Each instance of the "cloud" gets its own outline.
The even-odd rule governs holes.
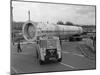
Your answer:
[[[26,2],[13,2],[12,4],[14,8],[13,14],[14,16],[14,20],[17,21],[26,21],[28,18],[28,10],[32,11],[31,12],[31,20],[39,22],[40,21],[46,22],[49,21],[49,23],[55,23],[60,20],[64,22],[68,21],[72,22],[76,24],[95,24],[95,7],[93,6],[89,6],[73,5],[69,5],[65,4],[67,5],[61,4],[57,4],[41,3],[36,3],[32,2],[34,3]]]
[[[91,13],[95,13],[95,6],[79,6],[81,7],[77,10],[77,14],[78,13],[82,15],[91,14]]]

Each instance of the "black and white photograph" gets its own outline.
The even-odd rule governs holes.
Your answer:
[[[96,68],[96,6],[94,5],[89,5],[60,3],[47,2],[29,1],[24,1],[11,0],[10,9],[11,9],[10,14],[11,12],[10,19],[11,23],[10,28],[10,34],[11,38],[10,43],[11,43],[10,50],[10,70],[12,75],[15,74],[29,74],[40,73],[55,72],[70,71],[89,70],[95,70]]]

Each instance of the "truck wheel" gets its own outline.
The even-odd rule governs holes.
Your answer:
[[[71,37],[70,39],[69,37],[69,41],[72,41]]]
[[[79,41],[82,41],[82,38],[80,38]]]
[[[61,62],[62,60],[62,58],[60,58],[59,57],[58,62]]]
[[[76,38],[77,41],[82,41],[82,38]]]
[[[40,60],[39,60],[40,65],[43,65],[44,63],[44,61]]]
[[[69,38],[69,41],[74,41],[74,38]]]

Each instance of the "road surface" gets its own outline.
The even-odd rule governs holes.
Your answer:
[[[25,44],[21,45],[21,46],[23,50],[23,52],[21,53],[17,53],[17,50],[16,45],[11,45],[11,73],[13,74],[17,74],[32,73],[47,72],[63,71],[81,70],[90,69],[94,69],[96,68],[95,55],[95,54],[90,51],[89,48],[88,48],[84,45],[87,44],[91,45],[92,48],[92,45],[90,44],[89,43],[91,43],[92,42],[88,40],[88,39],[86,40],[85,40],[78,42],[64,42],[63,40],[62,54],[63,58],[62,56],[62,62],[56,63],[58,62],[52,63],[48,63],[44,65],[40,65],[37,59],[36,60],[36,55],[34,49],[35,51],[35,43],[31,44]],[[89,57],[85,56],[88,55],[89,55]],[[89,41],[87,43],[87,40]],[[93,58],[93,59],[90,58],[94,57]]]

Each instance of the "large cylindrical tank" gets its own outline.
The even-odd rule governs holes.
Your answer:
[[[63,35],[68,36],[69,36],[77,34],[81,34],[83,31],[82,27],[75,26],[65,25],[67,26],[63,25],[52,24],[38,23],[30,22],[26,22],[23,26],[23,34],[24,38],[28,41],[33,41],[37,38],[35,37],[41,36],[45,34],[50,34],[56,36],[54,35],[61,36],[65,36]]]
[[[82,27],[74,26],[66,25],[68,26],[62,25],[58,25],[59,30],[58,28],[58,30],[60,35],[70,35],[81,34],[83,31]]]

